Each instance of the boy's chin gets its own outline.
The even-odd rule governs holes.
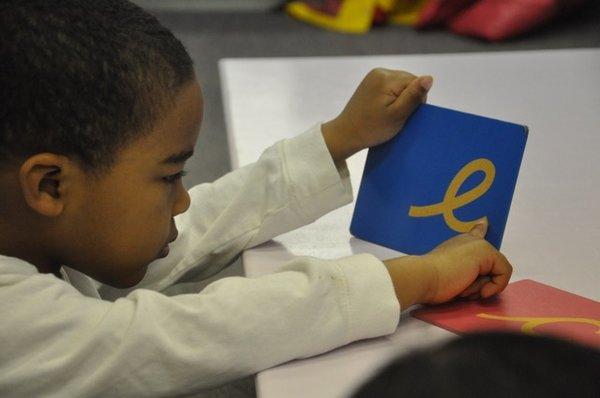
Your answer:
[[[109,280],[105,281],[99,281],[103,283],[119,289],[125,289],[133,287],[140,283],[144,276],[145,276],[147,267],[145,267],[138,272],[134,274],[123,275],[115,276]]]

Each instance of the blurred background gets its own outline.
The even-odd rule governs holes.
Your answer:
[[[233,57],[280,57],[442,53],[600,47],[600,2],[595,0],[585,1],[567,1],[572,7],[555,5],[549,13],[542,8],[559,2],[551,0],[515,0],[517,10],[542,21],[512,37],[491,41],[478,37],[461,35],[438,23],[424,29],[417,29],[409,24],[389,23],[382,19],[377,23],[369,23],[364,33],[344,33],[343,24],[335,30],[292,16],[284,1],[276,0],[133,0],[139,5],[150,11],[182,41],[192,56],[205,95],[205,115],[196,155],[188,163],[189,174],[184,181],[188,187],[215,179],[231,170],[229,158],[218,70],[218,59]],[[306,2],[314,11],[314,16],[325,15],[334,24],[344,0]],[[486,14],[473,16],[482,20],[484,27],[492,25],[493,18],[511,25],[510,10],[492,10]],[[455,11],[466,4],[479,2],[450,0],[445,2],[455,6]],[[385,13],[378,9],[371,13],[363,12],[371,19]],[[525,3],[531,3],[539,9],[523,10]],[[393,5],[394,1],[382,1],[383,7]],[[405,0],[405,3],[428,3],[425,1]],[[390,9],[387,18],[398,17]],[[502,0],[496,3],[512,4],[512,0]],[[408,14],[416,12],[408,7]],[[349,3],[362,3],[354,0]]]

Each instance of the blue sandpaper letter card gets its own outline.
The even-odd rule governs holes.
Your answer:
[[[369,150],[350,228],[351,233],[356,237],[409,254],[424,254],[451,237],[470,230],[478,221],[487,216],[489,227],[486,239],[499,250],[501,244],[528,134],[527,127],[520,125],[456,111],[423,103],[414,113],[398,135],[391,140]]]

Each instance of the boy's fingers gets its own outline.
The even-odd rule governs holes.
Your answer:
[[[488,217],[485,217],[477,222],[477,224],[468,232],[473,236],[479,238],[484,238],[487,233],[488,228],[489,224],[487,218]]]
[[[494,264],[491,273],[492,277],[490,281],[483,286],[481,290],[481,295],[483,298],[487,298],[504,290],[509,283],[513,268],[504,255],[499,252]]]
[[[425,90],[425,94],[430,90],[433,84],[433,77],[429,75],[427,75],[425,76],[419,77],[418,79],[420,82],[421,87]]]
[[[470,296],[474,294],[479,294],[479,292],[483,286],[491,280],[492,279],[488,276],[480,276],[468,287],[460,294],[460,297],[465,297]]]
[[[405,119],[422,103],[433,83],[433,78],[430,76],[423,76],[414,80],[401,92],[399,96],[394,102],[391,107],[395,115],[397,115],[403,119]]]

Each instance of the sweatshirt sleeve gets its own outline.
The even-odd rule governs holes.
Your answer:
[[[195,280],[205,279],[217,273],[244,250],[264,242],[276,236],[312,222],[326,213],[352,201],[352,191],[348,169],[345,163],[336,168],[322,136],[320,125],[316,126],[296,137],[278,142],[263,152],[258,161],[230,173],[212,183],[195,186],[189,191],[191,198],[190,210],[175,218],[179,234],[177,239],[171,246],[169,256],[151,263],[145,278],[137,287],[161,290],[174,283],[193,268]],[[104,288],[104,295],[115,296],[107,293],[111,288]]]
[[[156,291],[140,289],[112,303],[83,296],[70,285],[52,276],[33,272],[27,275],[0,268],[0,311],[3,321],[0,330],[0,397],[40,396],[139,397],[173,395],[178,396],[213,387],[293,359],[316,355],[356,340],[392,333],[397,325],[400,310],[389,275],[381,261],[367,253],[334,260],[322,260],[310,257],[298,257],[284,266],[279,272],[255,278],[224,278],[210,285],[200,293],[168,297]],[[18,268],[32,267],[24,263]]]

